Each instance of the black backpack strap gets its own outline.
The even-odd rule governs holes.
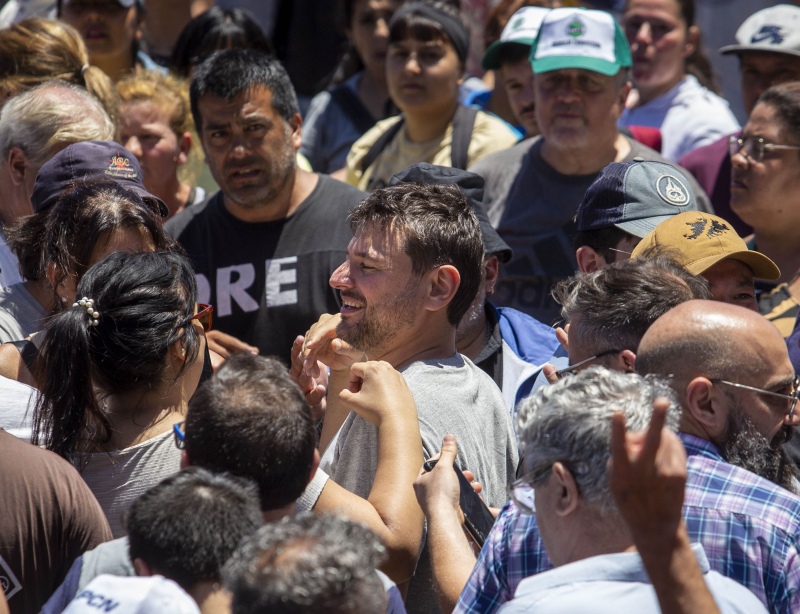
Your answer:
[[[17,341],[8,342],[13,345],[14,345],[19,352],[23,361],[30,372],[34,373],[34,364],[37,358],[39,351],[35,344],[29,340],[21,340]]]
[[[369,169],[389,143],[394,139],[403,127],[404,123],[404,119],[402,117],[378,138],[368,151],[362,160],[361,167],[362,172],[366,172]]]
[[[459,105],[453,119],[453,128],[451,150],[451,163],[452,167],[457,169],[466,170],[468,165],[468,151],[478,111],[476,108]]]
[[[375,120],[353,90],[344,83],[330,91],[331,98],[340,108],[355,126],[362,135],[367,131],[375,124]]]

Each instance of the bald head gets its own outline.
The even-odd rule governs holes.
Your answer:
[[[776,327],[762,316],[748,309],[731,304],[705,300],[693,300],[678,305],[656,320],[642,338],[637,356],[637,369],[641,374],[655,373],[666,375],[674,375],[676,379],[686,381],[694,377],[723,378],[746,374],[757,375],[766,370],[771,361],[764,358],[782,359],[784,355],[788,356],[784,340]]]

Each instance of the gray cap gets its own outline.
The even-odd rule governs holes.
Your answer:
[[[605,167],[587,190],[576,214],[577,231],[581,232],[614,226],[637,237],[642,238],[654,229],[661,222],[679,213],[697,210],[697,200],[685,175],[669,164],[658,161],[646,161],[641,158],[635,158],[630,162],[612,163]]]
[[[800,7],[784,4],[780,4],[757,12],[746,19],[736,32],[737,44],[726,46],[720,49],[720,54],[731,54],[752,51],[772,52],[800,56]]]

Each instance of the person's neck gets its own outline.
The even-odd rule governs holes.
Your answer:
[[[582,147],[573,149],[559,149],[544,139],[541,148],[542,159],[556,171],[564,175],[587,175],[597,173],[612,162],[618,162],[622,160],[630,153],[631,147],[630,141],[615,129],[613,138],[607,139],[587,148]]]
[[[286,181],[284,185],[276,195],[269,201],[265,202],[254,208],[240,206],[232,201],[225,195],[224,204],[226,208],[233,216],[242,221],[251,223],[275,221],[283,219],[292,214],[313,191],[319,180],[319,175],[296,168],[294,172]]]
[[[200,610],[201,614],[221,614],[231,612],[232,595],[220,582],[212,581],[202,581],[197,583],[187,592],[197,604]]]
[[[478,357],[485,346],[486,346],[489,328],[488,321],[485,309],[481,313],[482,317],[474,319],[473,323],[467,330],[463,330],[457,335],[456,348],[458,352],[474,361]]]
[[[388,88],[385,79],[380,80],[374,77],[370,72],[365,70],[363,73],[358,85],[358,96],[373,118],[381,120],[384,116],[387,102],[389,98]]]
[[[188,204],[189,197],[192,191],[192,187],[188,184],[180,182],[176,177],[172,177],[167,185],[159,187],[152,186],[148,186],[148,190],[162,198],[167,206],[169,213],[169,217],[172,217],[184,209]]]
[[[443,137],[456,112],[457,106],[457,100],[449,108],[436,113],[430,114],[403,113],[405,124],[405,133],[408,139],[413,142],[424,142],[431,141]]]
[[[277,522],[285,517],[290,516],[295,514],[297,505],[295,500],[289,504],[283,507],[270,510],[262,510],[262,516],[265,523]]]
[[[783,232],[768,233],[759,231],[755,236],[756,249],[771,259],[777,265],[781,272],[781,276],[776,283],[791,282],[800,270],[800,252],[797,248],[800,239],[797,232],[790,234]]]
[[[637,88],[638,94],[637,107],[646,104],[655,99],[667,93],[684,78],[685,74],[680,74],[668,82],[657,87],[641,89]]]
[[[558,566],[564,565],[597,556],[635,551],[633,539],[621,518],[616,521],[604,517],[598,512],[593,511],[589,513],[580,515],[580,522],[576,521],[570,531],[573,536],[569,549],[558,557],[558,563],[553,562]]]
[[[104,57],[90,57],[91,64],[96,66],[105,72],[115,83],[132,72],[135,65],[134,60],[130,51],[126,51],[120,54],[103,56]]]
[[[55,294],[51,285],[46,279],[41,279],[36,281],[24,281],[23,285],[44,309],[49,314],[55,313],[58,306],[56,301]]]
[[[448,358],[454,355],[456,351],[455,342],[455,327],[445,320],[434,318],[429,320],[430,326],[417,327],[413,330],[409,330],[405,340],[401,343],[385,349],[378,349],[374,352],[366,352],[369,360],[382,360],[388,362],[397,370],[417,361]]]
[[[105,450],[125,449],[151,439],[172,429],[173,424],[186,415],[188,400],[183,393],[183,387],[180,380],[173,383],[167,374],[164,378],[166,382],[162,387],[144,392],[139,391],[110,395],[104,398],[104,413],[110,422],[112,435],[111,440],[103,446]]]

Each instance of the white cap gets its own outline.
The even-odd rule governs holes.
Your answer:
[[[726,46],[720,49],[720,54],[729,54],[753,51],[780,53],[800,56],[800,7],[784,4],[780,4],[757,12],[746,19],[736,32],[737,44]]]
[[[200,614],[197,604],[178,584],[161,576],[139,577],[122,577],[104,574],[92,580],[73,600],[64,611],[64,614],[98,614],[104,612],[112,612],[116,614]]]
[[[550,9],[536,6],[522,7],[512,15],[501,33],[500,38],[488,47],[482,59],[482,67],[486,70],[495,70],[500,68],[499,55],[500,48],[510,43],[531,47],[536,38],[543,19]]]

